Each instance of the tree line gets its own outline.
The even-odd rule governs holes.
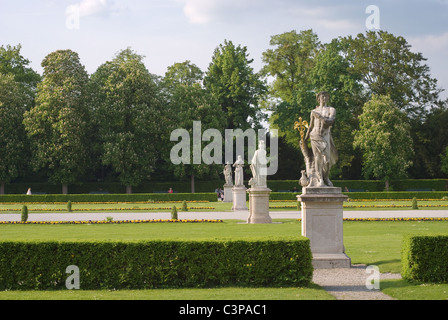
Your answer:
[[[17,181],[44,181],[62,185],[62,192],[67,193],[69,184],[91,181],[119,181],[132,193],[132,187],[148,180],[196,179],[213,179],[221,175],[222,165],[173,165],[169,158],[171,146],[170,132],[178,128],[193,129],[193,121],[201,121],[203,131],[212,128],[220,130],[258,128],[266,121],[279,132],[279,171],[272,179],[297,179],[304,164],[299,147],[299,133],[294,130],[294,123],[300,117],[307,120],[316,103],[316,92],[329,91],[331,105],[337,109],[337,122],[333,129],[334,139],[341,158],[331,173],[333,179],[380,179],[386,181],[407,176],[415,178],[440,178],[448,175],[448,102],[440,99],[441,90],[433,78],[422,54],[413,52],[405,39],[383,31],[368,31],[355,37],[340,37],[323,44],[312,30],[286,32],[271,37],[270,46],[262,55],[263,68],[255,72],[246,47],[226,40],[215,49],[207,70],[203,71],[190,61],[174,63],[163,76],[154,75],[145,67],[142,56],[128,48],[121,51],[91,74],[86,71],[78,54],[71,50],[58,50],[47,55],[42,62],[43,75],[29,67],[30,61],[21,55],[21,45],[0,47],[0,193],[4,193],[5,184]]]

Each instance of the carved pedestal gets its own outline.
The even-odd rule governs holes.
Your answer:
[[[235,186],[232,188],[233,204],[232,210],[248,210],[246,203],[246,188],[243,186]]]
[[[269,215],[269,197],[271,190],[267,188],[251,188],[247,191],[249,192],[249,213],[250,213],[248,218],[247,223],[252,224],[265,224],[272,223],[272,219]]]
[[[303,188],[303,194],[298,196],[298,201],[301,201],[302,213],[302,235],[310,239],[311,251],[313,255],[313,266],[316,268],[350,268],[351,264],[351,260],[345,253],[343,242],[343,203],[348,197],[342,194],[340,188],[332,187],[323,187],[321,188]]]
[[[233,186],[231,185],[224,185],[224,197],[223,202],[224,202],[228,203],[233,201],[233,197],[232,190]]]

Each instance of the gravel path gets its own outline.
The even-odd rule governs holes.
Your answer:
[[[367,270],[367,265],[352,265],[352,268],[319,269],[315,269],[313,275],[313,282],[322,287],[328,292],[334,296],[339,300],[394,300],[391,297],[383,293],[378,289],[369,290],[366,285],[366,281],[373,276],[372,271]],[[384,273],[380,275],[379,285],[381,286],[381,279],[401,279],[401,274]]]

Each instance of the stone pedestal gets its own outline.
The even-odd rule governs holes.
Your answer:
[[[233,205],[232,210],[248,210],[246,203],[246,188],[243,186],[234,186],[232,189],[232,195]]]
[[[233,186],[231,185],[224,185],[224,197],[223,202],[224,202],[228,203],[233,201],[233,197],[232,190]]]
[[[343,202],[349,198],[341,193],[341,188],[331,187],[323,187],[321,188],[303,188],[303,193],[296,198],[301,201],[302,213],[302,235],[310,239],[311,251],[313,255],[313,266],[316,268],[351,268],[351,260],[345,253],[345,249],[343,243]]]
[[[252,224],[268,224],[273,222],[269,214],[269,197],[271,190],[267,188],[263,188],[257,187],[259,188],[251,188],[248,190],[249,196],[249,213],[250,213],[248,218],[247,223]]]

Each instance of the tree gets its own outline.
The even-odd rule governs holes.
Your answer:
[[[343,53],[346,44],[337,39],[333,39],[330,43],[322,45],[319,50],[314,59],[314,65],[310,73],[309,78],[316,92],[326,91],[330,93],[330,105],[337,109],[337,121],[332,130],[333,135],[337,150],[339,151],[339,160],[333,169],[333,173],[339,172],[339,177],[345,176],[349,176],[358,178],[356,171],[356,163],[361,161],[360,156],[353,148],[353,132],[358,126],[358,117],[362,112],[362,107],[366,100],[360,80],[360,76],[353,71],[348,60]]]
[[[187,130],[190,136],[193,137],[193,121],[200,121],[201,125],[201,136],[208,129],[216,129],[222,134],[224,130],[225,120],[216,98],[202,86],[202,82],[203,72],[194,64],[189,61],[181,63],[176,63],[169,67],[161,83],[165,93],[166,105],[173,117],[172,124],[176,124],[170,128],[173,130],[179,128]],[[191,185],[191,193],[195,192],[194,182],[196,177],[217,176],[218,172],[222,170],[221,166],[203,163],[194,163],[193,159],[193,155],[190,151],[190,164],[181,163],[173,166],[174,174],[179,178],[190,177]],[[202,151],[205,143],[201,141],[201,149]]]
[[[441,168],[442,172],[448,175],[448,145],[445,149],[444,153],[443,153],[440,155],[441,159]]]
[[[224,44],[220,44],[215,50],[210,64],[204,79],[204,86],[218,101],[223,116],[226,120],[226,128],[230,129],[239,128],[243,130],[258,125],[262,117],[260,106],[261,99],[266,92],[266,86],[250,65],[254,61],[248,58],[247,47],[236,46],[230,41],[225,40]]]
[[[166,127],[166,120],[163,116],[157,88],[154,78],[146,68],[143,62],[143,57],[137,54],[128,48],[119,52],[113,60],[102,65],[98,69],[92,76],[92,87],[95,92],[93,99],[93,112],[101,146],[101,157],[103,165],[110,166],[117,175],[121,183],[126,186],[126,192],[131,194],[133,186],[137,186],[145,179],[149,179],[159,155],[161,136]]]
[[[20,84],[24,87],[24,91],[23,95],[28,98],[27,103],[27,107],[30,108],[33,102],[37,85],[41,80],[41,76],[31,68],[29,67],[30,61],[22,56],[20,53],[22,47],[20,44],[16,46],[11,46],[9,45],[5,47],[3,46],[0,47],[0,74],[11,74],[14,76],[14,80]]]
[[[350,36],[340,40],[345,43],[345,51],[354,73],[360,74],[362,83],[367,89],[369,94],[384,95],[389,95],[399,109],[403,110],[411,118],[421,117],[429,108],[433,107],[442,89],[437,88],[437,79],[431,78],[429,67],[424,63],[425,59],[421,53],[415,53],[411,51],[411,47],[402,36],[396,36],[385,31],[367,31],[366,34],[358,34],[356,38]]]
[[[43,80],[37,87],[36,106],[24,114],[24,122],[31,144],[33,156],[32,164],[35,170],[45,167],[51,183],[61,183],[64,195],[68,192],[67,185],[74,182],[84,174],[89,162],[88,158],[88,143],[86,134],[89,130],[89,116],[86,101],[86,90],[89,77],[84,67],[80,62],[78,54],[70,50],[58,50],[46,56],[42,63],[44,69]]]
[[[294,132],[294,123],[300,117],[305,118],[316,105],[315,90],[310,78],[310,74],[315,64],[314,59],[320,46],[320,42],[317,35],[311,30],[306,30],[299,33],[292,31],[272,36],[270,41],[270,45],[276,48],[266,50],[263,54],[263,61],[265,64],[262,70],[264,76],[273,78],[269,88],[269,94],[273,97],[278,100],[274,102],[270,109],[272,112],[269,121],[272,127],[279,130],[278,132],[280,137],[285,137],[286,142],[294,146],[299,150],[297,132]]]
[[[390,179],[405,177],[407,169],[412,165],[413,150],[412,143],[410,136],[410,126],[407,121],[406,115],[397,107],[389,96],[381,96],[373,95],[371,100],[366,103],[363,108],[363,113],[359,116],[360,126],[355,132],[354,147],[359,148],[363,151],[363,171],[366,178],[373,177],[385,181],[386,190],[389,191],[389,183]]]
[[[26,165],[28,158],[26,133],[23,124],[23,115],[26,110],[27,98],[26,100],[23,88],[14,78],[13,74],[4,74],[0,73],[0,162],[0,194],[4,194],[5,190],[5,184],[18,177],[20,172]]]

